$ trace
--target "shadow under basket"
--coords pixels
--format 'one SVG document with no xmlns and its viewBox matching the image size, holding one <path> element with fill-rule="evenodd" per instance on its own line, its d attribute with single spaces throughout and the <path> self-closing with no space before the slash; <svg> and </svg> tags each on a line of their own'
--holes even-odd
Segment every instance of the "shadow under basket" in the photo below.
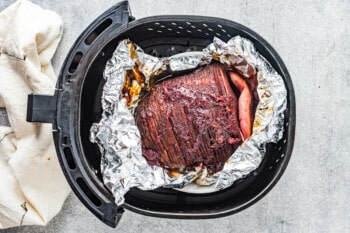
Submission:
<svg viewBox="0 0 350 233">
<path fill-rule="evenodd" d="M 98 17 L 80 36 L 75 43 L 67 56 L 60 73 L 54 96 L 30 95 L 28 99 L 28 109 L 27 120 L 33 122 L 47 122 L 53 124 L 53 134 L 57 152 L 61 167 L 73 191 L 84 205 L 100 219 L 108 225 L 113 227 L 117 225 L 123 213 L 123 208 L 145 215 L 170 218 L 209 218 L 225 216 L 235 213 L 253 204 L 267 193 L 277 182 L 286 168 L 292 152 L 295 128 L 295 101 L 294 92 L 290 76 L 283 62 L 275 50 L 261 37 L 251 30 L 235 22 L 218 18 L 195 16 L 156 16 L 136 20 L 129 15 L 128 4 L 126 1 L 117 4 Z M 237 34 L 252 41 L 257 51 L 265 57 L 283 78 L 288 94 L 285 115 L 283 138 L 276 144 L 268 144 L 264 160 L 258 169 L 246 177 L 237 181 L 230 187 L 224 190 L 208 194 L 191 194 L 169 189 L 160 188 L 152 191 L 144 191 L 134 188 L 126 194 L 124 206 L 117 206 L 114 202 L 114 197 L 103 185 L 100 170 L 100 164 L 101 154 L 96 145 L 89 141 L 89 130 L 92 124 L 100 120 L 102 110 L 100 100 L 104 83 L 103 72 L 106 62 L 111 56 L 120 40 L 128 38 L 139 45 L 145 52 L 154 56 L 163 57 L 186 51 L 194 51 L 201 50 L 212 42 L 214 35 L 225 42 Z"/>
</svg>

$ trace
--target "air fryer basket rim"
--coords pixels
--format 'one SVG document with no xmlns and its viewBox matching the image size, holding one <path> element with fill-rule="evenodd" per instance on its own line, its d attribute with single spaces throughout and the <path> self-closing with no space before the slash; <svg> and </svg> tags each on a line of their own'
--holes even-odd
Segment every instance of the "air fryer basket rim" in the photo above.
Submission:
<svg viewBox="0 0 350 233">
<path fill-rule="evenodd" d="M 124 206 L 128 209 L 132 210 L 139 213 L 159 217 L 164 217 L 181 218 L 185 217 L 194 218 L 208 218 L 225 216 L 239 211 L 251 205 L 260 199 L 269 192 L 278 181 L 282 175 L 284 171 L 287 166 L 290 156 L 286 156 L 286 158 L 283 162 L 284 165 L 279 168 L 278 175 L 274 177 L 272 181 L 262 191 L 249 201 L 242 204 L 242 205 L 226 210 L 209 214 L 207 213 L 203 214 L 197 213 L 194 217 L 192 213 L 186 213 L 161 212 L 142 209 L 129 204 L 126 202 Z M 209 21 L 216 21 L 234 24 L 232 21 L 227 20 L 218 18 L 198 16 L 190 16 L 178 15 L 173 17 L 166 15 L 164 16 L 153 16 L 141 19 L 130 23 L 127 28 L 125 28 L 119 33 L 119 35 L 129 31 L 138 26 L 143 24 L 157 21 L 161 21 L 176 20 L 174 21 L 182 20 L 193 21 L 193 18 L 202 23 L 202 20 Z M 262 39 L 255 33 L 241 25 L 237 24 L 247 32 L 253 35 L 260 40 L 271 53 L 275 55 L 275 59 L 280 59 L 277 54 L 274 50 L 266 41 Z M 291 136 L 293 136 L 293 142 L 294 140 L 294 132 L 289 131 L 288 146 L 286 155 L 289 155 L 288 151 L 292 149 Z M 286 69 L 281 59 L 278 63 L 285 71 L 285 77 L 289 77 L 288 71 Z M 294 100 L 294 92 L 289 92 L 289 97 Z M 290 121 L 289 123 L 292 128 L 295 123 Z M 289 108 L 293 109 L 292 102 Z"/>
<path fill-rule="evenodd" d="M 250 200 L 237 207 L 221 211 L 211 214 L 204 214 L 196 213 L 197 217 L 193 217 L 192 214 L 180 213 L 179 214 L 166 212 L 160 213 L 156 211 L 147 210 L 133 206 L 127 203 L 123 204 L 125 208 L 138 213 L 156 217 L 173 218 L 213 218 L 226 216 L 235 213 L 252 205 L 258 201 L 263 197 L 276 185 L 286 169 L 288 165 L 293 149 L 295 133 L 296 116 L 295 105 L 295 95 L 293 86 L 290 75 L 283 61 L 275 49 L 263 38 L 258 34 L 250 29 L 236 22 L 221 18 L 215 17 L 184 15 L 158 15 L 156 16 L 151 16 L 135 20 L 129 23 L 128 26 L 117 33 L 120 35 L 132 30 L 136 27 L 149 23 L 169 21 L 183 21 L 203 23 L 204 22 L 214 22 L 225 25 L 229 24 L 233 25 L 240 30 L 248 34 L 263 44 L 265 48 L 273 55 L 275 60 L 277 60 L 277 64 L 282 71 L 283 69 L 283 76 L 288 92 L 289 107 L 290 111 L 288 136 L 287 135 L 288 141 L 284 159 L 282 163 L 284 164 L 278 168 L 277 174 L 265 188 L 258 194 Z"/>
<path fill-rule="evenodd" d="M 286 67 L 276 51 L 260 36 L 248 28 L 230 20 L 212 17 L 198 16 L 176 15 L 153 16 L 137 20 L 129 23 L 133 18 L 129 15 L 127 0 L 117 4 L 102 14 L 80 35 L 70 50 L 62 66 L 57 85 L 55 96 L 48 101 L 49 97 L 33 96 L 28 108 L 29 119 L 34 122 L 42 110 L 36 106 L 49 103 L 47 107 L 49 114 L 42 122 L 53 122 L 53 134 L 58 157 L 60 164 L 69 184 L 82 203 L 101 220 L 110 226 L 115 227 L 123 212 L 122 208 L 115 205 L 113 195 L 106 190 L 101 181 L 96 175 L 90 158 L 85 152 L 88 143 L 82 141 L 81 125 L 87 117 L 83 115 L 85 107 L 82 100 L 87 89 L 94 91 L 95 86 L 87 84 L 91 70 L 97 69 L 103 69 L 105 62 L 109 58 L 104 54 L 107 47 L 114 50 L 116 41 L 141 28 L 156 22 L 169 22 L 173 21 L 181 23 L 191 22 L 199 24 L 208 23 L 223 25 L 230 25 L 227 27 L 241 32 L 263 49 L 273 60 L 275 66 L 283 78 L 288 92 L 288 110 L 286 114 L 287 121 L 285 139 L 281 145 L 284 153 L 280 160 L 279 164 L 274 167 L 272 177 L 262 189 L 247 200 L 232 207 L 221 209 L 209 209 L 205 212 L 187 212 L 171 210 L 155 211 L 149 208 L 131 203 L 134 197 L 126 198 L 125 208 L 145 215 L 170 218 L 209 218 L 225 216 L 239 211 L 255 203 L 270 191 L 278 181 L 284 172 L 290 159 L 294 143 L 295 125 L 295 100 L 294 91 L 291 79 Z M 188 41 L 192 41 L 190 34 L 179 38 L 188 38 Z M 202 42 L 206 41 L 211 36 L 207 36 L 206 40 L 202 38 L 196 38 Z M 100 60 L 104 61 L 97 67 L 95 66 Z M 142 191 L 136 191 L 138 195 L 143 195 Z M 156 35 L 151 33 L 147 35 Z M 97 75 L 101 77 L 102 73 Z M 152 192 L 146 194 L 152 195 Z M 271 166 L 267 164 L 263 166 Z"/>
</svg>

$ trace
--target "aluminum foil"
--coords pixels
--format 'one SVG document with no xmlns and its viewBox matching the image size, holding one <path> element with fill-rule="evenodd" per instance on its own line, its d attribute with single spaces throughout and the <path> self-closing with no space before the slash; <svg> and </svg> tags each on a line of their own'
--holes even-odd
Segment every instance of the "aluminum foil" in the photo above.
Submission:
<svg viewBox="0 0 350 233">
<path fill-rule="evenodd" d="M 101 170 L 105 186 L 113 193 L 117 205 L 123 204 L 125 194 L 130 188 L 135 187 L 144 190 L 151 190 L 162 186 L 170 188 L 182 188 L 195 181 L 200 185 L 212 185 L 214 190 L 224 189 L 232 185 L 236 180 L 241 178 L 258 168 L 264 156 L 266 143 L 275 142 L 282 138 L 284 117 L 283 113 L 286 108 L 286 99 L 287 93 L 282 78 L 271 66 L 266 59 L 256 51 L 252 42 L 237 35 L 226 43 L 217 38 L 203 51 L 178 54 L 167 58 L 157 58 L 144 53 L 142 49 L 130 41 L 126 40 L 121 41 L 114 52 L 112 58 L 107 62 L 104 72 L 105 83 L 101 99 L 103 111 L 101 121 L 93 124 L 90 130 L 90 141 L 98 144 L 102 155 Z M 256 111 L 252 136 L 245 141 L 234 153 L 229 159 L 221 172 L 208 176 L 205 168 L 201 166 L 196 167 L 186 174 L 178 174 L 170 173 L 161 167 L 148 165 L 147 161 L 142 155 L 140 134 L 135 122 L 133 114 L 137 104 L 145 93 L 151 90 L 159 79 L 168 77 L 171 73 L 195 68 L 212 62 L 212 60 L 216 60 L 228 67 L 233 67 L 241 73 L 241 75 L 248 78 L 252 75 L 257 75 L 258 81 L 258 93 L 260 101 Z M 128 73 L 132 72 L 140 78 L 136 80 L 130 80 Z M 129 92 L 123 92 L 126 83 L 129 84 Z"/>
</svg>

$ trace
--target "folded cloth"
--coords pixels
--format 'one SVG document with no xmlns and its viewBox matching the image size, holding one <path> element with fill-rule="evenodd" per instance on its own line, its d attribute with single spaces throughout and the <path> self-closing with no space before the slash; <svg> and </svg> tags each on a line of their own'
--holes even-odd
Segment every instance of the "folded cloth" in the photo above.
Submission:
<svg viewBox="0 0 350 233">
<path fill-rule="evenodd" d="M 51 124 L 34 124 L 26 122 L 27 94 L 32 93 L 53 95 L 56 79 L 51 63 L 52 58 L 60 41 L 62 33 L 62 21 L 56 13 L 48 10 L 44 10 L 38 6 L 25 0 L 19 0 L 0 13 L 0 104 L 5 107 L 9 118 L 10 127 L 0 126 L 0 229 L 21 225 L 44 225 L 59 212 L 70 190 L 58 163 L 53 141 Z"/>
</svg>

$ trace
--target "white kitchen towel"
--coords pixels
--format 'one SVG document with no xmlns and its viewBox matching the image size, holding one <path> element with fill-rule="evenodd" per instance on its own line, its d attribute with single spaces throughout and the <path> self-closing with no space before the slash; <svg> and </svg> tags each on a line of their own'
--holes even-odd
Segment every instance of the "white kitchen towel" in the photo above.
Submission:
<svg viewBox="0 0 350 233">
<path fill-rule="evenodd" d="M 53 142 L 51 124 L 34 124 L 26 122 L 27 94 L 32 93 L 53 95 L 56 79 L 51 63 L 51 59 L 55 52 L 62 35 L 62 20 L 56 13 L 42 8 L 26 0 L 19 0 L 0 13 L 0 107 L 5 107 L 8 114 L 10 127 L 0 126 L 0 229 L 22 225 L 44 225 L 59 212 L 70 190 L 68 185 L 59 166 Z"/>
</svg>

